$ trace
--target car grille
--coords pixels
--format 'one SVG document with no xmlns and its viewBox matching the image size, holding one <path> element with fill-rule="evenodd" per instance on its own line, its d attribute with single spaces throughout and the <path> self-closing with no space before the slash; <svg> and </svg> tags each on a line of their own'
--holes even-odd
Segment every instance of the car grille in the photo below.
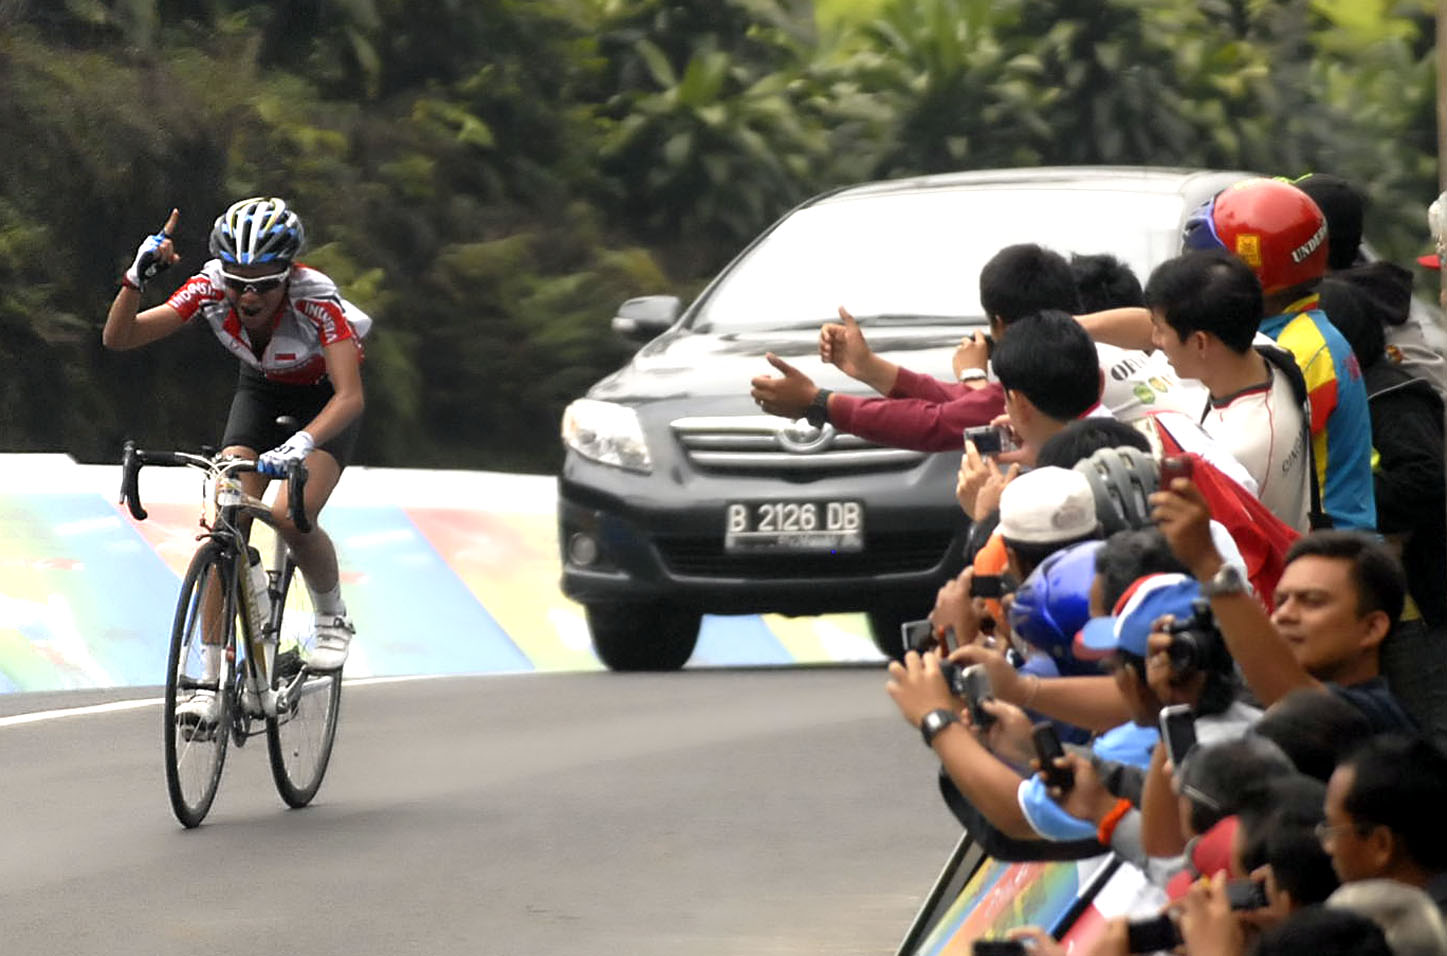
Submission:
<svg viewBox="0 0 1447 956">
<path fill-rule="evenodd" d="M 927 453 L 879 446 L 859 437 L 844 433 L 827 424 L 821 429 L 773 416 L 758 415 L 737 417 L 720 416 L 679 418 L 670 424 L 693 466 L 702 471 L 740 473 L 809 475 L 909 469 L 927 457 Z"/>
<path fill-rule="evenodd" d="M 910 532 L 873 535 L 867 533 L 863 552 L 851 553 L 778 553 L 760 552 L 729 554 L 724 552 L 722 538 L 682 538 L 660 537 L 656 542 L 665 564 L 673 574 L 695 577 L 756 577 L 763 575 L 780 577 L 853 576 L 931 571 L 942 562 L 951 545 L 952 537 L 949 533 Z"/>
</svg>

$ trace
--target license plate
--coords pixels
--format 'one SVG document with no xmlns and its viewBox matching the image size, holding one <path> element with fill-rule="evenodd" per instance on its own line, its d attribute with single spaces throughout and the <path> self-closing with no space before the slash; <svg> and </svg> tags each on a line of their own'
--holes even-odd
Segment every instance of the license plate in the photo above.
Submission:
<svg viewBox="0 0 1447 956">
<path fill-rule="evenodd" d="M 724 546 L 726 552 L 734 553 L 747 551 L 856 552 L 863 550 L 864 514 L 862 503 L 855 501 L 768 501 L 764 502 L 730 503 L 726 506 Z"/>
</svg>

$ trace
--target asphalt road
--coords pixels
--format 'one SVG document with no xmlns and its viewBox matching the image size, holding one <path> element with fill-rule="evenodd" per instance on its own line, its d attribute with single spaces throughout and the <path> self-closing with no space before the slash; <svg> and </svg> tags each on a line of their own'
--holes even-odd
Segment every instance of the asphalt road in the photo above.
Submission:
<svg viewBox="0 0 1447 956">
<path fill-rule="evenodd" d="M 0 719 L 0 945 L 7 956 L 30 954 L 453 954 L 875 954 L 893 951 L 959 832 L 934 791 L 935 762 L 886 699 L 881 669 L 829 668 L 638 675 L 590 674 L 493 676 L 348 686 L 337 744 L 330 774 L 312 808 L 287 812 L 272 788 L 262 738 L 231 751 L 217 803 L 203 828 L 184 832 L 170 815 L 162 776 L 159 705 L 22 724 Z M 119 694 L 0 696 L 0 714 L 93 703 Z"/>
</svg>

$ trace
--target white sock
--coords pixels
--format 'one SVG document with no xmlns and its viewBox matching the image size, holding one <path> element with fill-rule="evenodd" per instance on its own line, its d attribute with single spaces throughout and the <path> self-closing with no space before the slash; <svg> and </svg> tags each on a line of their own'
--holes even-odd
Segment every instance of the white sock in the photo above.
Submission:
<svg viewBox="0 0 1447 956">
<path fill-rule="evenodd" d="M 219 680 L 223 649 L 221 645 L 205 644 L 203 648 L 203 680 L 207 682 L 215 682 Z"/>
<path fill-rule="evenodd" d="M 346 616 L 346 606 L 341 596 L 340 582 L 327 592 L 320 592 L 307 585 L 312 600 L 315 613 L 319 615 L 332 616 Z"/>
</svg>

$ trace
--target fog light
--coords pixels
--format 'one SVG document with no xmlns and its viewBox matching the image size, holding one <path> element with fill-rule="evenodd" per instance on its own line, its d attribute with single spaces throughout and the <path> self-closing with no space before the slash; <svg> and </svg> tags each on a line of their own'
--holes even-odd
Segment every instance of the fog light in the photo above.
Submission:
<svg viewBox="0 0 1447 956">
<path fill-rule="evenodd" d="M 573 564 L 583 567 L 590 566 L 596 562 L 599 556 L 599 549 L 597 541 L 591 535 L 584 533 L 575 533 L 568 540 L 567 551 L 569 559 Z"/>
</svg>

